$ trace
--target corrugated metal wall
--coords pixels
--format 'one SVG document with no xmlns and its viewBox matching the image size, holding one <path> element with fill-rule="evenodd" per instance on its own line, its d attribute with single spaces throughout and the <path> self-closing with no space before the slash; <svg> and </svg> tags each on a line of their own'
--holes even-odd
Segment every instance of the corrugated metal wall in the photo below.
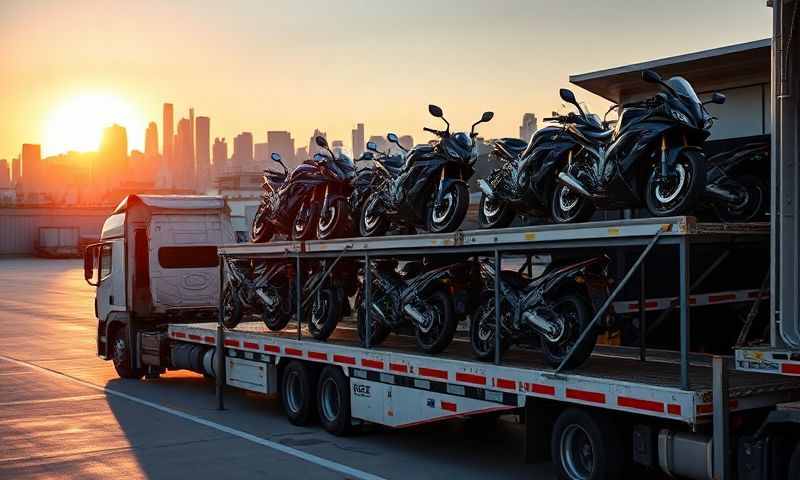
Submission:
<svg viewBox="0 0 800 480">
<path fill-rule="evenodd" d="M 38 227 L 75 227 L 80 228 L 80 237 L 99 238 L 103 222 L 113 209 L 109 207 L 97 208 L 59 208 L 37 207 L 25 207 L 21 208 L 0 208 L 0 255 L 21 255 L 34 254 L 34 244 L 38 236 Z"/>
</svg>

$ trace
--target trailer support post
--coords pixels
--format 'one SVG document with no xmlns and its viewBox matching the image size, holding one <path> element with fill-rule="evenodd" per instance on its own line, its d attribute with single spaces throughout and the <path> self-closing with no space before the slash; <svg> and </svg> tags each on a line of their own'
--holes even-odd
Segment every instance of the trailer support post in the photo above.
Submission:
<svg viewBox="0 0 800 480">
<path fill-rule="evenodd" d="M 731 478 L 729 423 L 729 401 L 728 378 L 728 359 L 721 356 L 713 356 L 713 386 L 712 390 L 713 398 L 713 471 L 715 479 L 724 480 Z"/>
<path fill-rule="evenodd" d="M 224 328 L 223 324 L 224 310 L 223 298 L 225 257 L 219 256 L 219 282 L 218 286 L 219 290 L 218 301 L 218 322 L 216 332 L 215 346 L 216 350 L 215 365 L 215 386 L 217 401 L 217 410 L 224 410 L 224 394 L 225 374 L 224 370 L 225 366 L 224 355 Z"/>
<path fill-rule="evenodd" d="M 689 302 L 689 284 L 690 280 L 689 261 L 690 253 L 688 239 L 682 238 L 679 244 L 679 267 L 680 271 L 679 286 L 680 324 L 680 367 L 681 389 L 688 390 L 690 386 L 689 369 L 690 329 Z"/>
<path fill-rule="evenodd" d="M 643 260 L 640 266 L 640 284 L 639 307 L 639 318 L 640 340 L 640 359 L 642 362 L 646 361 L 646 335 L 647 337 L 646 292 L 645 261 Z"/>
<path fill-rule="evenodd" d="M 365 348 L 370 349 L 371 321 L 371 310 L 372 306 L 371 295 L 371 275 L 369 259 L 369 255 L 365 253 L 364 260 L 364 308 L 365 312 L 364 319 L 364 342 Z"/>
<path fill-rule="evenodd" d="M 495 272 L 494 287 L 495 293 L 494 297 L 495 305 L 495 348 L 494 363 L 499 366 L 501 362 L 501 297 L 500 279 L 502 268 L 500 250 L 494 249 L 495 265 Z"/>
<path fill-rule="evenodd" d="M 296 289 L 297 295 L 296 304 L 297 326 L 297 339 L 301 341 L 302 335 L 302 310 L 303 306 L 302 299 L 303 295 L 302 291 L 301 270 L 301 262 L 300 255 L 296 253 Z"/>
</svg>

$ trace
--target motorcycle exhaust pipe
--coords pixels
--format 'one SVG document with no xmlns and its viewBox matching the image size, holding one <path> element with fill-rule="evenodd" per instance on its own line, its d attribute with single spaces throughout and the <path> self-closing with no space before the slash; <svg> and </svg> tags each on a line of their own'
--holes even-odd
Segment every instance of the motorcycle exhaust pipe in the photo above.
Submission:
<svg viewBox="0 0 800 480">
<path fill-rule="evenodd" d="M 423 324 L 426 320 L 425 315 L 414 307 L 414 306 L 410 304 L 406 304 L 403 308 L 404 312 L 410 316 L 417 324 Z"/>
<path fill-rule="evenodd" d="M 265 294 L 263 290 L 258 289 L 256 292 L 257 295 L 266 306 L 271 307 L 275 306 L 276 303 L 274 298 L 267 295 Z"/>
<path fill-rule="evenodd" d="M 708 195 L 714 199 L 733 204 L 737 204 L 741 202 L 740 196 L 733 192 L 721 186 L 711 184 L 713 185 L 706 185 L 705 191 Z"/>
<path fill-rule="evenodd" d="M 557 341 L 558 328 L 551 322 L 541 316 L 529 311 L 524 311 L 523 314 L 524 319 L 531 324 L 531 326 L 550 341 Z"/>
<path fill-rule="evenodd" d="M 479 188 L 486 196 L 490 198 L 494 198 L 494 193 L 492 189 L 487 182 L 483 179 L 479 179 L 477 183 Z"/>
<path fill-rule="evenodd" d="M 566 172 L 560 172 L 557 178 L 560 183 L 568 187 L 574 191 L 582 196 L 589 198 L 593 198 L 593 195 L 574 177 Z"/>
</svg>

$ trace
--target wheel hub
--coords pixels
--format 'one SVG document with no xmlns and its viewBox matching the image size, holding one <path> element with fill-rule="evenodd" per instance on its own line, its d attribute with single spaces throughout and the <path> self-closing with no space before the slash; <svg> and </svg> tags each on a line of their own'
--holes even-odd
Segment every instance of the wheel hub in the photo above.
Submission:
<svg viewBox="0 0 800 480">
<path fill-rule="evenodd" d="M 663 204 L 669 203 L 676 199 L 683 189 L 686 182 L 687 173 L 685 167 L 681 164 L 677 164 L 675 168 L 676 170 L 676 175 L 669 177 L 661 182 L 656 186 L 655 193 L 656 199 Z"/>
<path fill-rule="evenodd" d="M 321 216 L 319 225 L 321 230 L 326 231 L 332 226 L 334 218 L 336 217 L 336 206 L 329 206 L 326 213 Z"/>
<path fill-rule="evenodd" d="M 434 205 L 432 216 L 433 221 L 436 223 L 441 223 L 445 221 L 448 217 L 454 204 L 453 194 L 450 191 L 443 196 L 442 200 L 438 206 Z"/>
<path fill-rule="evenodd" d="M 570 189 L 566 187 L 562 187 L 559 196 L 559 204 L 561 209 L 565 212 L 570 212 L 578 203 L 578 194 L 575 193 Z"/>
<path fill-rule="evenodd" d="M 487 198 L 484 202 L 483 211 L 486 218 L 491 218 L 498 214 L 501 208 L 500 203 L 496 200 L 491 199 Z"/>
<path fill-rule="evenodd" d="M 595 464 L 594 447 L 588 434 L 581 426 L 574 424 L 570 424 L 564 431 L 561 438 L 561 444 L 560 453 L 562 465 L 569 478 L 578 480 L 589 479 L 595 471 Z"/>
</svg>

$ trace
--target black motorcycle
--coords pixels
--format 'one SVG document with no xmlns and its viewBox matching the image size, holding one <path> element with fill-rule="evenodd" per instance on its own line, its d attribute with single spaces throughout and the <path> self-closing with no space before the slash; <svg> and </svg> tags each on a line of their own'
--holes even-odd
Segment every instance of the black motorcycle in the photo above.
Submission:
<svg viewBox="0 0 800 480">
<path fill-rule="evenodd" d="M 402 165 L 391 162 L 375 162 L 374 167 L 374 191 L 366 201 L 360 216 L 360 232 L 362 236 L 370 237 L 383 235 L 392 223 L 414 231 L 417 226 L 423 226 L 431 233 L 453 232 L 460 226 L 466 214 L 469 202 L 469 192 L 467 182 L 474 172 L 473 166 L 477 158 L 477 150 L 474 139 L 477 135 L 475 128 L 478 124 L 491 121 L 493 112 L 485 112 L 479 121 L 472 125 L 471 133 L 451 133 L 449 123 L 443 116 L 441 108 L 429 104 L 429 111 L 434 117 L 441 118 L 447 125 L 446 130 L 442 131 L 427 128 L 423 128 L 441 139 L 433 145 L 420 145 L 409 151 Z"/>
<path fill-rule="evenodd" d="M 644 81 L 661 85 L 662 91 L 650 99 L 623 105 L 615 130 L 605 130 L 598 117 L 584 113 L 571 91 L 564 89 L 560 91 L 561 99 L 577 107 L 578 115 L 546 119 L 563 124 L 561 134 L 574 142 L 575 148 L 569 150 L 557 177 L 558 185 L 553 189 L 550 204 L 552 219 L 559 224 L 589 220 L 595 209 L 637 208 L 644 205 L 653 216 L 670 216 L 689 213 L 699 200 L 704 190 L 706 179 L 705 159 L 702 146 L 709 135 L 713 120 L 689 83 L 681 77 L 674 77 L 664 82 L 657 73 L 647 70 L 642 75 Z M 724 104 L 725 96 L 716 92 L 708 103 Z"/>
<path fill-rule="evenodd" d="M 374 168 L 371 164 L 356 169 L 355 179 L 353 181 L 353 188 L 348 201 L 353 223 L 352 227 L 352 231 L 356 236 L 360 234 L 359 224 L 360 224 L 361 211 L 366 201 L 373 189 Z M 355 160 L 357 163 L 367 161 L 377 162 L 402 165 L 403 160 L 402 157 L 390 155 L 388 152 L 379 152 L 376 142 L 367 142 L 365 151 L 362 156 Z"/>
<path fill-rule="evenodd" d="M 318 221 L 316 233 L 317 238 L 321 240 L 350 236 L 352 222 L 349 201 L 356 178 L 356 169 L 353 160 L 344 153 L 335 154 L 329 147 L 325 137 L 317 136 L 314 141 L 324 150 L 315 155 L 315 160 L 320 167 L 320 173 L 326 182 L 316 188 L 312 197 L 316 203 L 303 205 L 311 209 L 319 209 L 317 215 Z M 309 219 L 314 217 L 315 212 L 310 212 L 306 215 Z M 321 200 L 321 206 L 317 207 L 317 200 Z M 297 216 L 303 216 L 302 210 Z"/>
<path fill-rule="evenodd" d="M 458 322 L 470 308 L 465 282 L 469 282 L 473 264 L 466 262 L 444 263 L 409 262 L 398 272 L 398 262 L 391 260 L 375 260 L 370 265 L 371 282 L 370 287 L 370 346 L 381 344 L 391 331 L 402 332 L 410 328 L 414 330 L 417 346 L 422 352 L 434 354 L 443 351 L 452 341 Z M 366 304 L 363 287 L 356 296 L 358 334 L 363 344 L 366 338 Z M 479 272 L 475 271 L 475 285 L 480 284 Z"/>
<path fill-rule="evenodd" d="M 769 167 L 770 147 L 768 143 L 750 143 L 709 157 L 707 161 L 707 172 L 704 202 L 707 209 L 712 210 L 716 218 L 724 222 L 751 222 L 764 216 L 770 200 L 768 188 L 756 173 Z"/>
<path fill-rule="evenodd" d="M 551 263 L 539 277 L 531 278 L 515 271 L 502 271 L 500 284 L 501 292 L 501 352 L 515 344 L 530 344 L 539 339 L 546 361 L 553 366 L 559 366 L 592 320 L 592 312 L 602 304 L 608 293 L 608 283 L 606 273 L 608 257 L 600 256 L 580 261 L 564 261 Z M 473 351 L 476 357 L 482 360 L 488 360 L 494 357 L 496 344 L 495 291 L 494 285 L 496 272 L 493 262 L 484 259 L 480 264 L 485 285 L 480 297 L 480 306 L 473 316 L 470 326 L 470 338 Z M 596 342 L 596 333 L 586 336 L 565 367 L 572 368 L 579 366 L 590 356 Z"/>
</svg>

